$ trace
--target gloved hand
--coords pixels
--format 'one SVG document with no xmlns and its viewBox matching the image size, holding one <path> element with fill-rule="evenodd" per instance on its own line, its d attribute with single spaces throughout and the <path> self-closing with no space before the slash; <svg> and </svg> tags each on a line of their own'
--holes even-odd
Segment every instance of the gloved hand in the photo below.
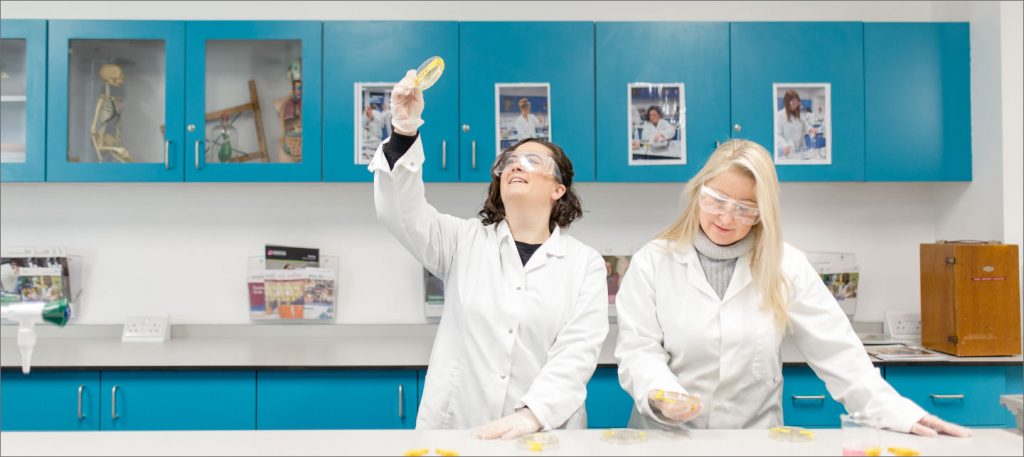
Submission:
<svg viewBox="0 0 1024 457">
<path fill-rule="evenodd" d="M 701 412 L 701 405 L 697 397 L 689 397 L 692 399 L 686 399 L 687 395 L 674 392 L 668 392 L 655 389 L 650 391 L 648 397 L 650 406 L 654 411 L 659 412 L 666 418 L 672 421 L 685 422 L 694 418 Z"/>
<path fill-rule="evenodd" d="M 424 100 L 422 92 L 415 88 L 414 82 L 416 75 L 416 70 L 409 70 L 403 79 L 396 84 L 391 92 L 390 107 L 392 115 L 392 124 L 396 132 L 409 136 L 414 136 L 419 128 L 424 122 L 421 117 L 424 109 Z"/>
<path fill-rule="evenodd" d="M 940 433 L 944 433 L 956 437 L 968 437 L 972 434 L 969 429 L 944 421 L 937 417 L 929 414 L 924 417 L 911 427 L 910 433 L 922 436 L 935 436 Z"/>
<path fill-rule="evenodd" d="M 540 430 L 543 426 L 529 408 L 522 408 L 514 413 L 505 417 L 491 422 L 476 429 L 473 433 L 476 438 L 488 440 L 497 438 L 506 439 L 513 439 L 525 434 L 532 433 Z"/>
</svg>

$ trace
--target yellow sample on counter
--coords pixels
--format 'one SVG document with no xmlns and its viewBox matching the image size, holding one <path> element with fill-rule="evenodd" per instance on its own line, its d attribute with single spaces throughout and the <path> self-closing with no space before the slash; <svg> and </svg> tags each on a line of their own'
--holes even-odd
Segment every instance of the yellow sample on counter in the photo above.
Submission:
<svg viewBox="0 0 1024 457">
<path fill-rule="evenodd" d="M 435 449 L 436 454 L 447 457 L 454 457 L 459 456 L 459 453 L 453 450 L 437 448 L 438 449 Z"/>
<path fill-rule="evenodd" d="M 544 450 L 543 446 L 540 442 L 536 441 L 528 441 L 528 450 L 529 450 L 533 452 L 539 452 Z"/>
<path fill-rule="evenodd" d="M 880 448 L 869 448 L 865 450 L 865 456 L 880 456 L 881 452 Z"/>
<path fill-rule="evenodd" d="M 896 456 L 919 456 L 920 452 L 915 449 L 910 448 L 892 447 L 888 447 L 887 450 L 891 453 Z"/>
<path fill-rule="evenodd" d="M 417 449 L 412 449 L 407 451 L 403 454 L 404 456 L 413 457 L 423 456 L 430 452 L 428 448 L 419 448 Z"/>
</svg>

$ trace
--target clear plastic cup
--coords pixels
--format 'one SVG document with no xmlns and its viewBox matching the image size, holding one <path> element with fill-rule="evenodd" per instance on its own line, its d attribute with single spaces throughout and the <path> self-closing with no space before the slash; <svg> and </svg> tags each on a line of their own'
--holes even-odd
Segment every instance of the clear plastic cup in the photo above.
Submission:
<svg viewBox="0 0 1024 457">
<path fill-rule="evenodd" d="M 879 456 L 881 452 L 878 419 L 868 414 L 860 412 L 849 414 L 841 414 L 841 443 L 843 456 Z"/>
</svg>

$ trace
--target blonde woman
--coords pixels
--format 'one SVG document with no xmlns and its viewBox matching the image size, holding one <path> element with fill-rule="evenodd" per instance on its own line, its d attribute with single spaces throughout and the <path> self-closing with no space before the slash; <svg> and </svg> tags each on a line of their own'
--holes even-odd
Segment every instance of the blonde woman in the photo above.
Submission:
<svg viewBox="0 0 1024 457">
<path fill-rule="evenodd" d="M 617 295 L 618 337 L 616 350 L 621 384 L 636 402 L 629 426 L 639 428 L 700 428 L 721 429 L 766 428 L 783 424 L 781 396 L 783 378 L 779 346 L 787 333 L 817 375 L 823 379 L 830 393 L 850 411 L 865 412 L 879 418 L 881 426 L 896 431 L 928 435 L 940 433 L 968 437 L 969 430 L 941 420 L 900 395 L 881 378 L 837 303 L 802 252 L 783 242 L 780 223 L 779 186 L 770 154 L 760 145 L 746 140 L 732 140 L 721 145 L 683 191 L 688 203 L 677 221 L 635 254 Z M 680 393 L 699 398 L 697 402 L 673 400 Z"/>
</svg>

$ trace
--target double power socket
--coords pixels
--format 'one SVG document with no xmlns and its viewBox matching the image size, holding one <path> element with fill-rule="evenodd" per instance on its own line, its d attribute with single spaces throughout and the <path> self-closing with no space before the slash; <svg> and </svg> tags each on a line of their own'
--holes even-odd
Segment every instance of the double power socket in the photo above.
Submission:
<svg viewBox="0 0 1024 457">
<path fill-rule="evenodd" d="M 891 337 L 912 336 L 920 336 L 921 332 L 921 319 L 919 313 L 899 312 L 886 312 L 883 325 L 885 334 Z"/>
</svg>

